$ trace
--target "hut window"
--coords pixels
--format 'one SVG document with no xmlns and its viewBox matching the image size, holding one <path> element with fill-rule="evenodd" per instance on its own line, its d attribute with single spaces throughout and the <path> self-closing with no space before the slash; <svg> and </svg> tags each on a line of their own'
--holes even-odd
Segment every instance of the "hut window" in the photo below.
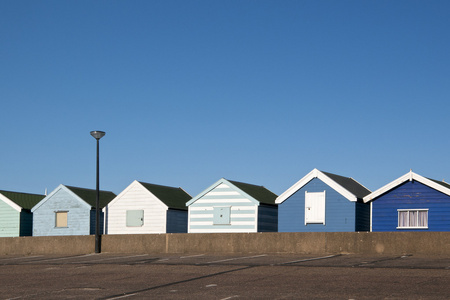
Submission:
<svg viewBox="0 0 450 300">
<path fill-rule="evenodd" d="M 305 224 L 325 224 L 325 191 L 321 192 L 309 192 L 305 191 Z"/>
<path fill-rule="evenodd" d="M 231 221 L 230 215 L 231 211 L 231 207 L 214 207 L 213 217 L 213 224 L 216 225 L 230 225 Z"/>
<path fill-rule="evenodd" d="M 143 226 L 144 222 L 144 210 L 127 210 L 126 213 L 126 226 L 129 227 L 139 227 Z"/>
<path fill-rule="evenodd" d="M 428 209 L 398 209 L 398 229 L 428 229 Z"/>
<path fill-rule="evenodd" d="M 55 227 L 68 227 L 68 212 L 66 211 L 59 211 L 55 212 Z"/>
</svg>

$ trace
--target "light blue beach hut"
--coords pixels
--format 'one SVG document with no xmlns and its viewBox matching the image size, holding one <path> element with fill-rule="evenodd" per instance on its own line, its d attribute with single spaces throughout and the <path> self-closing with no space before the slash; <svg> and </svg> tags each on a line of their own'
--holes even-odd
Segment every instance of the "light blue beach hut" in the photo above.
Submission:
<svg viewBox="0 0 450 300">
<path fill-rule="evenodd" d="M 72 235 L 86 235 L 95 234 L 96 195 L 96 190 L 63 185 L 59 185 L 58 187 L 36 205 L 32 208 L 33 216 L 33 236 L 49 236 Z M 108 191 L 100 191 L 100 210 L 104 207 L 117 195 Z M 101 211 L 100 222 L 100 232 L 103 232 L 103 223 L 104 217 Z"/>
<path fill-rule="evenodd" d="M 7 237 L 30 236 L 32 235 L 32 228 L 33 216 L 30 209 L 45 197 L 45 195 L 33 194 L 16 192 L 6 191 L 0 191 L 0 237 Z"/>
</svg>

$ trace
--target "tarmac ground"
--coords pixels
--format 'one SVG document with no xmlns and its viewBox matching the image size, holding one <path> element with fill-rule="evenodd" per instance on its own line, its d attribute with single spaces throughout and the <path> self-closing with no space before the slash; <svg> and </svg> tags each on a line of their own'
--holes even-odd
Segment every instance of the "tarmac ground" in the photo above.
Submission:
<svg viewBox="0 0 450 300">
<path fill-rule="evenodd" d="M 228 299 L 450 299 L 450 257 L 401 256 L 327 255 L 262 254 L 218 255 L 199 253 L 173 255 L 163 254 L 114 254 L 103 253 L 72 256 L 52 256 L 44 255 L 22 256 L 0 256 L 0 299 L 219 299 L 223 300 Z"/>
</svg>

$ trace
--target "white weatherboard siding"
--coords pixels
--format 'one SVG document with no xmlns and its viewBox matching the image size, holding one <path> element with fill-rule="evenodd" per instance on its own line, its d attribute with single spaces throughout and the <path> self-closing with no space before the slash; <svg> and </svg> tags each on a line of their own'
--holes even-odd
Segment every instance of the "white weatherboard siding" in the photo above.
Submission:
<svg viewBox="0 0 450 300">
<path fill-rule="evenodd" d="M 165 205 L 157 198 L 139 183 L 135 181 L 105 208 L 106 227 L 105 232 L 107 234 L 136 234 L 159 233 L 166 233 L 167 206 Z M 144 218 L 142 226 L 127 227 L 126 220 L 127 210 L 144 210 Z"/>
<path fill-rule="evenodd" d="M 189 206 L 189 225 L 188 232 L 193 233 L 208 233 L 231 232 L 257 232 L 257 223 L 258 205 L 236 190 L 224 183 L 221 183 L 210 191 L 205 194 Z M 229 209 L 230 214 L 229 219 L 229 224 L 215 224 L 214 208 L 219 207 Z"/>
</svg>

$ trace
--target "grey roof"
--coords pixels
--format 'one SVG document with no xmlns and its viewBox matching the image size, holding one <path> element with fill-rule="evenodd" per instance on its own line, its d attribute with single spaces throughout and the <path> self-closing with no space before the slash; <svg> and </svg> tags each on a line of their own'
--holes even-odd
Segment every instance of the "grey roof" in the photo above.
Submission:
<svg viewBox="0 0 450 300">
<path fill-rule="evenodd" d="M 263 186 L 254 185 L 235 181 L 227 180 L 228 181 L 261 203 L 275 205 L 275 201 L 277 197 L 278 196 Z"/>
<path fill-rule="evenodd" d="M 149 191 L 170 208 L 174 209 L 187 210 L 186 204 L 192 197 L 185 191 L 179 187 L 178 188 L 172 187 L 153 184 L 141 182 L 138 182 L 142 185 Z"/>
<path fill-rule="evenodd" d="M 65 187 L 69 189 L 92 207 L 95 208 L 96 206 L 96 194 L 97 196 L 96 190 L 92 189 L 88 189 L 69 186 L 65 185 Z M 113 192 L 107 191 L 99 191 L 99 199 L 100 209 L 104 208 L 109 202 L 113 200 L 116 196 Z"/>
<path fill-rule="evenodd" d="M 426 179 L 428 179 L 445 187 L 446 188 L 450 189 L 450 184 L 443 181 L 439 181 L 434 179 L 428 178 Z"/>
<path fill-rule="evenodd" d="M 42 200 L 45 196 L 45 195 L 16 192 L 6 191 L 0 190 L 0 194 L 2 194 L 10 200 L 18 205 L 24 209 L 28 209 L 29 210 Z"/>
<path fill-rule="evenodd" d="M 365 187 L 352 178 L 348 177 L 345 177 L 338 175 L 322 171 L 320 171 L 350 192 L 358 198 L 358 200 L 362 200 L 365 196 L 371 193 L 372 192 Z"/>
</svg>

